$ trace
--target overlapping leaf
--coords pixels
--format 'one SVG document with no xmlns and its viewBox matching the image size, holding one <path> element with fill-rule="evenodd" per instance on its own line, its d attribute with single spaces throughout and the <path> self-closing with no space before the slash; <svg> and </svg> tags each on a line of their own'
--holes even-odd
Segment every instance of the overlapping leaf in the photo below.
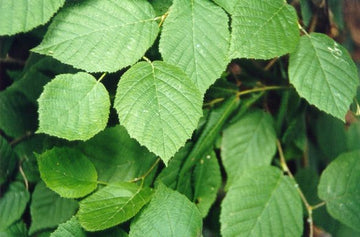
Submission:
<svg viewBox="0 0 360 237">
<path fill-rule="evenodd" d="M 86 156 L 80 152 L 76 150 L 68 148 L 54 148 L 37 156 L 40 174 L 42 179 L 48 187 L 62 196 L 68 198 L 76 198 L 85 196 L 94 190 L 97 186 L 97 173 L 94 166 Z"/>
<path fill-rule="evenodd" d="M 346 49 L 324 34 L 312 33 L 313 34 L 303 36 L 296 51 L 290 55 L 289 72 L 289 77 L 290 81 L 294 86 L 299 94 L 306 99 L 309 103 L 313 104 L 320 109 L 344 121 L 346 113 L 355 95 L 359 81 L 356 67 Z"/>
<path fill-rule="evenodd" d="M 233 183 L 222 203 L 220 220 L 222 236 L 252 237 L 269 236 L 301 236 L 303 227 L 302 203 L 293 183 L 288 177 L 283 175 L 281 171 L 273 167 L 263 167 L 251 169 Z"/>
<path fill-rule="evenodd" d="M 243 174 L 243 172 L 253 167 L 265 165 L 269 165 L 276 151 L 276 136 L 271 116 L 265 112 L 259 111 L 253 111 L 255 112 L 250 112 L 245 115 L 238 121 L 226 129 L 223 134 L 222 147 L 222 159 L 227 175 L 227 186 L 231 185 L 237 178 Z"/>
<path fill-rule="evenodd" d="M 319 197 L 326 202 L 326 207 L 329 213 L 335 218 L 354 229 L 360 231 L 360 173 L 360 150 L 342 154 L 325 169 L 321 176 L 318 191 Z"/>
<path fill-rule="evenodd" d="M 245 58 L 268 59 L 286 54 L 294 51 L 298 43 L 299 33 L 297 22 L 297 15 L 295 9 L 283 0 L 254 0 L 250 1 L 246 0 L 237 0 L 233 10 L 231 13 L 232 19 L 231 53 L 231 58 Z"/>
<path fill-rule="evenodd" d="M 160 45 L 160 51 L 163 57 L 164 61 L 177 66 L 184 70 L 187 74 L 195 83 L 203 94 L 208 88 L 221 74 L 225 69 L 228 62 L 229 35 L 228 24 L 228 17 L 222 9 L 211 2 L 206 0 L 174 0 L 164 24 L 161 36 Z"/>
<path fill-rule="evenodd" d="M 151 151 L 158 155 L 166 164 L 179 148 L 184 145 L 187 139 L 190 138 L 193 131 L 196 127 L 202 112 L 202 98 L 201 94 L 192 82 L 183 71 L 176 67 L 160 61 L 156 61 L 152 63 L 144 62 L 138 63 L 128 70 L 122 77 L 118 85 L 115 101 L 115 107 L 119 116 L 120 123 L 126 128 L 130 135 Z"/>
<path fill-rule="evenodd" d="M 150 199 L 152 195 L 152 190 L 149 188 L 143 188 L 133 183 L 117 183 L 115 184 L 111 184 L 84 199 L 80 203 L 80 208 L 77 214 L 80 223 L 85 230 L 92 231 L 103 230 L 114 226 L 126 221 L 135 215 Z"/>
<path fill-rule="evenodd" d="M 42 132 L 51 135 L 71 140 L 87 140 L 105 128 L 107 123 L 110 110 L 110 99 L 107 91 L 103 84 L 97 81 L 94 77 L 86 73 L 80 72 L 76 74 L 65 74 L 59 75 L 45 86 L 43 92 L 38 100 L 39 104 L 39 127 L 38 132 Z"/>
<path fill-rule="evenodd" d="M 158 24 L 154 21 L 155 15 L 154 10 L 148 1 L 144 0 L 124 0 L 120 1 L 112 0 L 86 0 L 81 2 L 72 2 L 55 17 L 46 34 L 42 43 L 32 50 L 35 52 L 52 56 L 64 63 L 70 64 L 77 68 L 83 69 L 89 72 L 95 72 L 104 71 L 113 72 L 127 66 L 135 63 L 153 43 L 158 33 Z"/>
<path fill-rule="evenodd" d="M 59 225 L 57 229 L 49 236 L 51 237 L 86 237 L 85 231 L 82 229 L 76 217 L 72 217 L 70 220 L 64 223 Z"/>
<path fill-rule="evenodd" d="M 150 203 L 136 218 L 131 224 L 129 236 L 134 237 L 152 236 L 161 237 L 179 237 L 188 236 L 201 237 L 202 221 L 200 213 L 195 205 L 191 202 L 183 195 L 166 187 L 166 186 L 160 183 Z"/>
<path fill-rule="evenodd" d="M 0 35 L 11 35 L 16 33 L 29 31 L 39 25 L 45 24 L 52 16 L 65 2 L 65 0 L 15 0 L 17 1 L 0 0 Z"/>
<path fill-rule="evenodd" d="M 0 185 L 2 185 L 5 181 L 6 183 L 7 178 L 12 172 L 14 170 L 17 159 L 17 158 L 11 147 L 6 140 L 2 137 L 0 137 Z"/>
</svg>

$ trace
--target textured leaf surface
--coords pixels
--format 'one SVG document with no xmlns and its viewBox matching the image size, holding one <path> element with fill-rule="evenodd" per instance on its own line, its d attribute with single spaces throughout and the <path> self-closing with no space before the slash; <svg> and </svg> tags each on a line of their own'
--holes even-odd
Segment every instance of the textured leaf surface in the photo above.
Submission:
<svg viewBox="0 0 360 237">
<path fill-rule="evenodd" d="M 64 63 L 70 64 L 78 68 L 91 72 L 107 71 L 112 72 L 116 71 L 122 68 L 135 63 L 153 43 L 158 33 L 158 25 L 154 19 L 155 15 L 153 8 L 146 0 L 124 0 L 120 1 L 112 0 L 85 0 L 80 3 L 74 2 L 69 6 L 61 11 L 53 20 L 41 44 L 32 50 L 35 52 L 49 55 L 59 60 Z"/>
<path fill-rule="evenodd" d="M 0 236 L 3 237 L 28 237 L 28 232 L 26 228 L 25 223 L 21 221 L 19 221 L 13 224 L 8 228 L 5 230 L 1 230 L 0 228 Z"/>
<path fill-rule="evenodd" d="M 199 91 L 185 73 L 176 67 L 160 61 L 156 61 L 152 63 L 144 62 L 138 63 L 128 70 L 122 77 L 118 85 L 115 101 L 115 107 L 118 113 L 120 122 L 126 128 L 130 135 L 151 151 L 158 155 L 166 164 L 179 148 L 184 145 L 187 139 L 191 137 L 193 131 L 197 126 L 199 119 L 202 114 L 202 97 Z"/>
<path fill-rule="evenodd" d="M 17 159 L 17 158 L 12 148 L 8 143 L 3 137 L 0 137 L 0 185 L 2 185 L 5 181 L 6 183 L 7 178 L 13 171 L 14 170 Z"/>
<path fill-rule="evenodd" d="M 169 14 L 164 23 L 159 48 L 164 61 L 177 66 L 184 70 L 187 74 L 195 83 L 203 94 L 208 88 L 221 74 L 224 71 L 229 60 L 227 59 L 229 44 L 228 17 L 222 9 L 211 2 L 206 0 L 174 0 L 169 12 Z"/>
<path fill-rule="evenodd" d="M 17 0 L 13 1 L 5 0 L 0 0 L 0 35 L 11 35 L 16 33 L 29 31 L 39 25 L 45 24 L 52 16 L 65 2 L 65 0 Z"/>
<path fill-rule="evenodd" d="M 248 237 L 271 236 L 301 236 L 303 227 L 302 203 L 292 181 L 287 177 L 283 175 L 281 171 L 273 167 L 263 167 L 251 169 L 247 172 L 231 186 L 221 206 L 221 214 L 220 219 L 222 237 L 235 236 L 240 237 L 244 236 Z"/>
<path fill-rule="evenodd" d="M 0 230 L 4 230 L 11 226 L 14 222 L 20 219 L 23 213 L 30 198 L 30 195 L 23 184 L 19 182 L 15 182 L 10 184 L 8 191 L 0 198 Z"/>
<path fill-rule="evenodd" d="M 359 217 L 360 209 L 360 150 L 342 154 L 327 167 L 321 175 L 318 191 L 319 197 L 326 202 L 326 206 L 329 213 L 336 219 L 356 230 L 360 232 L 360 215 Z"/>
<path fill-rule="evenodd" d="M 72 217 L 70 220 L 64 223 L 59 225 L 57 229 L 49 236 L 51 237 L 86 237 L 86 233 L 85 232 L 81 227 L 76 217 Z"/>
<path fill-rule="evenodd" d="M 300 96 L 305 98 L 309 103 L 313 104 L 320 109 L 344 121 L 346 113 L 356 93 L 356 89 L 359 83 L 359 81 L 356 67 L 346 49 L 327 36 L 319 33 L 313 33 L 309 35 L 301 37 L 299 45 L 296 51 L 290 55 L 289 70 L 289 79 L 296 89 Z"/>
<path fill-rule="evenodd" d="M 152 195 L 152 190 L 148 188 L 142 188 L 134 183 L 119 183 L 115 184 L 111 184 L 86 198 L 80 202 L 80 208 L 77 216 L 82 227 L 89 231 L 94 231 L 106 229 L 119 224 L 131 218 L 149 201 Z"/>
<path fill-rule="evenodd" d="M 276 136 L 271 116 L 265 112 L 261 111 L 253 111 L 255 112 L 250 112 L 245 115 L 238 121 L 226 129 L 223 134 L 222 147 L 221 151 L 222 159 L 228 178 L 227 185 L 230 185 L 247 170 L 253 167 L 265 165 L 269 165 L 276 151 Z"/>
<path fill-rule="evenodd" d="M 124 127 L 118 125 L 118 126 L 106 129 L 85 143 L 79 144 L 78 148 L 89 158 L 96 168 L 98 175 L 100 181 L 111 183 L 122 181 L 129 181 L 144 174 L 156 160 L 156 156 L 138 143 L 138 142 L 130 137 Z M 147 178 L 151 178 L 150 174 Z"/>
<path fill-rule="evenodd" d="M 62 196 L 68 198 L 77 198 L 85 196 L 94 190 L 97 186 L 97 173 L 94 166 L 91 162 L 85 155 L 78 151 L 70 148 L 54 148 L 37 156 L 40 174 L 42 179 L 48 187 Z"/>
<path fill-rule="evenodd" d="M 48 228 L 53 228 L 71 218 L 78 206 L 77 202 L 71 199 L 62 198 L 57 194 L 46 187 L 43 182 L 37 184 L 33 193 L 30 208 L 31 217 L 32 221 L 29 232 L 30 235 L 40 230 Z"/>
<path fill-rule="evenodd" d="M 232 58 L 245 58 L 268 59 L 286 54 L 295 50 L 298 43 L 299 33 L 297 22 L 297 15 L 295 9 L 283 0 L 254 0 L 250 1 L 246 0 L 237 0 L 237 1 L 232 14 L 232 23 L 231 54 Z"/>
<path fill-rule="evenodd" d="M 210 208 L 214 202 L 217 196 L 217 192 L 220 187 L 221 183 L 221 176 L 220 167 L 215 153 L 213 151 L 208 155 L 199 161 L 199 163 L 195 166 L 194 173 L 194 200 L 202 216 L 202 217 L 206 217 Z"/>
<path fill-rule="evenodd" d="M 202 224 L 202 220 L 201 215 L 196 206 L 185 197 L 179 193 L 168 188 L 164 185 L 160 183 L 150 203 L 136 218 L 136 219 L 131 223 L 129 237 L 141 237 L 145 236 L 152 237 L 166 237 L 201 236 Z"/>
<path fill-rule="evenodd" d="M 65 74 L 59 75 L 45 86 L 43 92 L 38 100 L 39 106 L 39 127 L 38 132 L 42 132 L 51 135 L 70 140 L 87 140 L 105 128 L 108 120 L 110 109 L 110 99 L 107 91 L 103 84 L 99 82 L 92 76 L 86 73 L 81 72 L 76 74 Z"/>
<path fill-rule="evenodd" d="M 229 13 L 233 13 L 235 4 L 236 4 L 238 0 L 214 0 L 215 4 L 216 3 L 223 8 Z"/>
</svg>

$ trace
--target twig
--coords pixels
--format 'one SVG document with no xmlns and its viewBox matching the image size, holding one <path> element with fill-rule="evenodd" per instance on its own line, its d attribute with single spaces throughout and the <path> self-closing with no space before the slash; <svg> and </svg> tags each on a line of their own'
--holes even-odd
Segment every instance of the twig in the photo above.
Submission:
<svg viewBox="0 0 360 237">
<path fill-rule="evenodd" d="M 264 86 L 266 87 L 255 88 L 247 90 L 237 92 L 236 95 L 238 97 L 255 92 L 260 92 L 270 90 L 289 89 L 287 88 L 289 87 L 281 86 Z"/>
<path fill-rule="evenodd" d="M 160 158 L 158 158 L 154 163 L 149 169 L 149 170 L 146 171 L 145 174 L 144 174 L 139 177 L 135 178 L 129 182 L 136 182 L 141 180 L 144 181 L 144 180 L 151 172 L 156 166 L 160 161 Z"/>
<path fill-rule="evenodd" d="M 319 208 L 327 204 L 325 203 L 327 202 L 322 202 L 318 204 L 312 206 L 312 210 L 318 209 Z"/>
<path fill-rule="evenodd" d="M 0 58 L 0 63 L 6 63 L 17 64 L 23 66 L 25 65 L 25 61 L 13 58 L 9 56 L 6 56 L 6 58 Z"/>
<path fill-rule="evenodd" d="M 275 64 L 278 59 L 278 57 L 277 57 L 275 58 L 274 58 L 265 66 L 264 71 L 269 71 L 274 64 Z"/>
<path fill-rule="evenodd" d="M 21 164 L 20 162 L 19 169 L 20 173 L 22 176 L 24 180 L 24 183 L 27 191 L 29 188 L 29 186 L 27 178 L 22 168 Z"/>
<path fill-rule="evenodd" d="M 27 131 L 25 134 L 20 137 L 16 138 L 10 142 L 9 141 L 9 145 L 13 147 L 20 143 L 21 142 L 25 140 L 35 134 L 31 131 Z"/>
</svg>

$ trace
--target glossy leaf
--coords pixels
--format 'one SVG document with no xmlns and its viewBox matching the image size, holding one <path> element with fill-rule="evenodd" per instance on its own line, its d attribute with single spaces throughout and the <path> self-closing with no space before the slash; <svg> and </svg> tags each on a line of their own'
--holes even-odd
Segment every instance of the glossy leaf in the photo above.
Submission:
<svg viewBox="0 0 360 237">
<path fill-rule="evenodd" d="M 185 73 L 176 67 L 160 61 L 156 61 L 152 63 L 144 62 L 138 63 L 129 69 L 122 77 L 118 85 L 115 101 L 115 107 L 119 116 L 120 123 L 126 128 L 132 138 L 135 138 L 140 143 L 159 156 L 167 164 L 169 160 L 176 152 L 191 136 L 193 131 L 196 127 L 202 112 L 202 97 L 200 93 Z"/>
<path fill-rule="evenodd" d="M 80 225 L 76 217 L 72 217 L 71 219 L 64 223 L 59 225 L 57 229 L 49 236 L 51 237 L 86 237 L 86 233 L 85 232 Z"/>
<path fill-rule="evenodd" d="M 56 12 L 65 2 L 65 0 L 15 0 L 17 1 L 0 0 L 0 35 L 12 35 L 21 32 L 25 32 L 30 30 L 36 27 L 36 26 L 45 24 Z"/>
<path fill-rule="evenodd" d="M 160 183 L 150 203 L 136 218 L 131 224 L 129 236 L 132 237 L 141 237 L 145 236 L 152 237 L 166 237 L 170 236 L 174 237 L 191 236 L 201 236 L 202 225 L 202 221 L 200 213 L 194 204 L 191 202 L 184 196 L 179 193 L 168 188 L 164 185 Z"/>
<path fill-rule="evenodd" d="M 305 98 L 309 103 L 313 104 L 320 109 L 344 121 L 346 112 L 347 112 L 355 94 L 359 81 L 356 67 L 346 49 L 324 34 L 314 33 L 302 37 L 296 51 L 290 55 L 289 70 L 289 77 L 290 81 L 294 86 L 301 97 Z"/>
<path fill-rule="evenodd" d="M 59 75 L 45 86 L 43 92 L 38 100 L 39 106 L 39 128 L 37 132 L 51 135 L 70 140 L 86 140 L 92 137 L 106 127 L 108 119 L 110 107 L 110 99 L 107 91 L 103 84 L 99 82 L 92 76 L 86 73 L 81 72 L 76 74 L 65 74 Z"/>
<path fill-rule="evenodd" d="M 54 148 L 37 156 L 40 174 L 42 179 L 48 187 L 59 194 L 60 196 L 68 198 L 77 198 L 85 196 L 94 190 L 97 186 L 97 174 L 94 166 L 86 156 L 80 152 L 76 150 L 68 148 Z"/>
<path fill-rule="evenodd" d="M 89 72 L 98 72 L 103 71 L 114 72 L 129 65 L 133 64 L 144 55 L 145 51 L 153 44 L 158 32 L 158 24 L 154 21 L 155 13 L 151 5 L 145 0 L 124 0 L 120 1 L 112 0 L 85 0 L 80 3 L 76 2 L 71 3 L 58 14 L 53 20 L 41 44 L 32 50 L 35 52 L 51 56 L 59 60 L 64 63 L 72 65 L 77 68 L 83 69 Z"/>
<path fill-rule="evenodd" d="M 150 199 L 152 195 L 152 190 L 148 187 L 143 188 L 134 183 L 117 183 L 115 184 L 111 184 L 84 199 L 80 203 L 80 208 L 77 214 L 80 223 L 85 230 L 94 231 L 103 230 L 114 226 L 126 221 L 135 215 Z"/>
<path fill-rule="evenodd" d="M 231 58 L 245 58 L 268 59 L 283 55 L 294 51 L 298 43 L 299 38 L 299 34 L 296 11 L 292 6 L 288 5 L 286 1 L 282 0 L 254 0 L 250 1 L 246 0 L 237 0 L 233 12 L 231 12 L 232 19 L 231 54 Z"/>
<path fill-rule="evenodd" d="M 19 182 L 14 182 L 10 184 L 8 189 L 5 193 L 0 199 L 0 230 L 5 230 L 13 224 L 18 220 L 20 220 L 30 198 L 30 194 L 25 188 L 24 184 Z"/>
<path fill-rule="evenodd" d="M 266 165 L 270 165 L 272 159 L 276 151 L 276 135 L 271 116 L 265 112 L 259 110 L 257 111 L 249 112 L 236 122 L 224 130 L 222 144 L 221 155 L 224 167 L 226 171 L 228 180 L 227 181 L 227 186 L 231 185 L 236 180 L 247 170 L 254 167 Z"/>
<path fill-rule="evenodd" d="M 221 74 L 226 68 L 228 61 L 229 38 L 228 21 L 228 17 L 222 9 L 211 2 L 206 0 L 174 0 L 164 24 L 161 36 L 159 49 L 165 62 L 175 65 L 184 70 L 203 94 L 208 88 Z"/>
<path fill-rule="evenodd" d="M 338 158 L 331 163 L 323 172 L 320 178 L 320 182 L 318 188 L 319 197 L 326 202 L 326 207 L 331 216 L 354 229 L 360 232 L 360 215 L 359 217 L 360 208 L 360 150 L 350 152 L 341 154 Z"/>
<path fill-rule="evenodd" d="M 77 202 L 71 199 L 66 199 L 61 197 L 57 194 L 46 187 L 43 182 L 37 184 L 32 195 L 32 200 L 30 206 L 30 212 L 32 221 L 29 232 L 30 235 L 38 231 L 49 228 L 53 228 L 71 218 L 74 214 L 78 206 Z"/>
<path fill-rule="evenodd" d="M 301 236 L 303 229 L 303 221 L 302 204 L 299 196 L 295 188 L 295 184 L 291 181 L 289 177 L 284 176 L 281 171 L 273 167 L 263 167 L 251 169 L 233 183 L 221 205 L 221 214 L 220 219 L 222 237 L 235 236 L 239 237 L 246 236 Z"/>
</svg>

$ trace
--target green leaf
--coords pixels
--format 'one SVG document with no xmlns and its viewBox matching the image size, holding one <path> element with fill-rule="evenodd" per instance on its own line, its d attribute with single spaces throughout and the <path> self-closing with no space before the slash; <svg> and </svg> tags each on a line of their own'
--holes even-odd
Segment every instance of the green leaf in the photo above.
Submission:
<svg viewBox="0 0 360 237">
<path fill-rule="evenodd" d="M 59 225 L 57 229 L 49 236 L 51 237 L 86 237 L 86 233 L 85 232 L 81 227 L 76 217 L 72 217 L 71 219 L 64 223 Z"/>
<path fill-rule="evenodd" d="M 272 167 L 253 168 L 247 172 L 233 183 L 221 205 L 221 214 L 220 219 L 222 237 L 235 236 L 239 237 L 244 236 L 252 236 L 256 237 L 267 236 L 301 236 L 303 229 L 303 221 L 302 204 L 294 183 L 289 177 L 283 175 L 279 169 Z"/>
<path fill-rule="evenodd" d="M 12 35 L 21 32 L 25 32 L 30 30 L 36 27 L 36 26 L 45 24 L 57 11 L 65 2 L 65 0 L 15 0 L 17 1 L 0 0 L 0 35 Z"/>
<path fill-rule="evenodd" d="M 5 230 L 1 230 L 0 228 L 0 236 L 3 237 L 28 237 L 26 226 L 24 222 L 23 221 L 19 221 L 13 224 Z"/>
<path fill-rule="evenodd" d="M 197 126 L 198 121 L 202 114 L 202 96 L 195 86 L 185 73 L 176 67 L 160 61 L 156 61 L 152 63 L 144 62 L 139 62 L 128 70 L 122 77 L 118 85 L 115 101 L 115 107 L 118 113 L 120 122 L 127 130 L 132 138 L 138 140 L 140 144 L 145 146 L 151 151 L 158 155 L 167 164 L 169 160 L 176 152 L 180 147 L 184 145 L 187 139 L 191 137 L 193 131 Z"/>
<path fill-rule="evenodd" d="M 91 161 L 94 165 L 98 173 L 99 180 L 104 182 L 113 183 L 121 181 L 129 181 L 146 173 L 156 160 L 156 156 L 138 143 L 135 139 L 131 139 L 124 127 L 118 125 L 118 126 L 106 129 L 91 139 L 77 146 Z M 151 175 L 149 175 L 146 180 L 151 179 Z"/>
<path fill-rule="evenodd" d="M 258 110 L 246 114 L 241 119 L 224 130 L 223 136 L 221 153 L 223 164 L 227 174 L 227 186 L 231 185 L 236 180 L 247 170 L 253 167 L 266 165 L 270 165 L 272 159 L 276 151 L 276 135 L 273 124 L 272 118 L 268 113 Z"/>
<path fill-rule="evenodd" d="M 5 230 L 18 220 L 20 219 L 25 209 L 30 198 L 30 195 L 23 184 L 19 182 L 14 182 L 10 184 L 9 189 L 5 193 L 0 199 L 0 230 Z"/>
<path fill-rule="evenodd" d="M 229 13 L 233 13 L 235 5 L 236 4 L 238 0 L 214 0 L 215 4 L 216 3 L 223 8 Z"/>
<path fill-rule="evenodd" d="M 53 228 L 71 218 L 75 212 L 78 207 L 77 201 L 70 199 L 61 198 L 59 195 L 47 188 L 43 182 L 36 184 L 34 191 L 32 195 L 32 199 L 30 207 L 31 218 L 32 222 L 30 227 L 29 234 L 31 235 L 37 231 L 49 228 Z"/>
<path fill-rule="evenodd" d="M 97 173 L 94 166 L 86 156 L 77 150 L 69 148 L 56 148 L 56 147 L 37 156 L 40 174 L 42 179 L 48 187 L 59 194 L 60 196 L 68 198 L 77 198 L 85 196 L 97 188 Z"/>
<path fill-rule="evenodd" d="M 43 92 L 38 100 L 39 106 L 39 126 L 38 133 L 42 132 L 51 135 L 70 140 L 86 140 L 92 137 L 106 127 L 110 110 L 110 99 L 107 91 L 103 84 L 97 81 L 94 77 L 86 73 L 80 72 L 76 74 L 65 74 L 59 75 L 45 86 Z"/>
<path fill-rule="evenodd" d="M 359 144 L 360 138 L 360 122 L 358 119 L 358 121 L 353 123 L 348 127 L 346 137 L 346 141 L 348 151 L 360 149 L 360 142 Z"/>
<path fill-rule="evenodd" d="M 293 7 L 289 5 L 283 0 L 254 0 L 250 1 L 246 0 L 238 0 L 231 15 L 232 15 L 232 21 L 231 54 L 231 58 L 245 58 L 268 59 L 283 55 L 288 53 L 294 51 L 298 43 L 299 38 L 299 34 L 296 11 Z"/>
<path fill-rule="evenodd" d="M 202 216 L 202 217 L 206 217 L 208 213 L 210 208 L 216 199 L 217 195 L 217 192 L 220 187 L 222 181 L 221 176 L 220 167 L 215 153 L 213 151 L 208 155 L 199 161 L 199 163 L 195 166 L 194 173 L 194 198 L 193 200 L 196 204 Z"/>
<path fill-rule="evenodd" d="M 141 237 L 145 236 L 152 237 L 166 237 L 201 236 L 202 224 L 202 220 L 201 215 L 196 206 L 183 195 L 166 187 L 166 186 L 160 183 L 150 203 L 135 219 L 131 224 L 129 236 L 132 237 Z"/>
<path fill-rule="evenodd" d="M 14 170 L 17 159 L 17 157 L 13 151 L 13 149 L 3 137 L 0 137 L 0 185 L 1 185 L 6 182 L 7 178 L 13 171 Z"/>
<path fill-rule="evenodd" d="M 342 154 L 327 167 L 321 175 L 318 190 L 319 197 L 326 202 L 327 209 L 331 216 L 352 228 L 358 231 L 360 231 L 360 172 L 360 149 L 355 151 Z"/>
<path fill-rule="evenodd" d="M 289 70 L 289 79 L 296 89 L 300 96 L 305 98 L 309 103 L 313 104 L 320 109 L 344 121 L 346 112 L 347 112 L 355 94 L 359 81 L 356 67 L 346 49 L 324 34 L 314 33 L 302 37 L 296 51 L 290 55 Z"/>
<path fill-rule="evenodd" d="M 80 202 L 80 208 L 77 214 L 80 223 L 86 231 L 94 231 L 103 230 L 114 226 L 126 221 L 135 215 L 151 198 L 152 194 L 152 190 L 148 187 L 143 188 L 133 183 L 117 183 L 115 184 L 111 184 L 86 198 Z"/>
<path fill-rule="evenodd" d="M 83 69 L 89 72 L 98 72 L 103 71 L 114 72 L 129 65 L 133 64 L 143 56 L 146 51 L 153 43 L 158 33 L 158 25 L 154 19 L 156 14 L 149 2 L 145 0 L 124 0 L 120 1 L 112 0 L 85 0 L 80 3 L 76 2 L 70 3 L 68 7 L 62 9 L 53 20 L 41 44 L 32 50 L 41 54 L 49 55 L 64 63 L 72 65 L 77 68 Z"/>
<path fill-rule="evenodd" d="M 171 5 L 172 5 L 173 0 L 150 0 L 150 2 L 152 5 L 157 15 L 162 15 L 166 13 Z"/>
<path fill-rule="evenodd" d="M 209 88 L 226 68 L 228 61 L 229 38 L 228 21 L 228 17 L 222 9 L 211 2 L 206 0 L 174 0 L 169 12 L 169 14 L 164 23 L 160 41 L 159 49 L 165 62 L 175 65 L 184 70 L 197 86 L 202 94 Z"/>
</svg>

